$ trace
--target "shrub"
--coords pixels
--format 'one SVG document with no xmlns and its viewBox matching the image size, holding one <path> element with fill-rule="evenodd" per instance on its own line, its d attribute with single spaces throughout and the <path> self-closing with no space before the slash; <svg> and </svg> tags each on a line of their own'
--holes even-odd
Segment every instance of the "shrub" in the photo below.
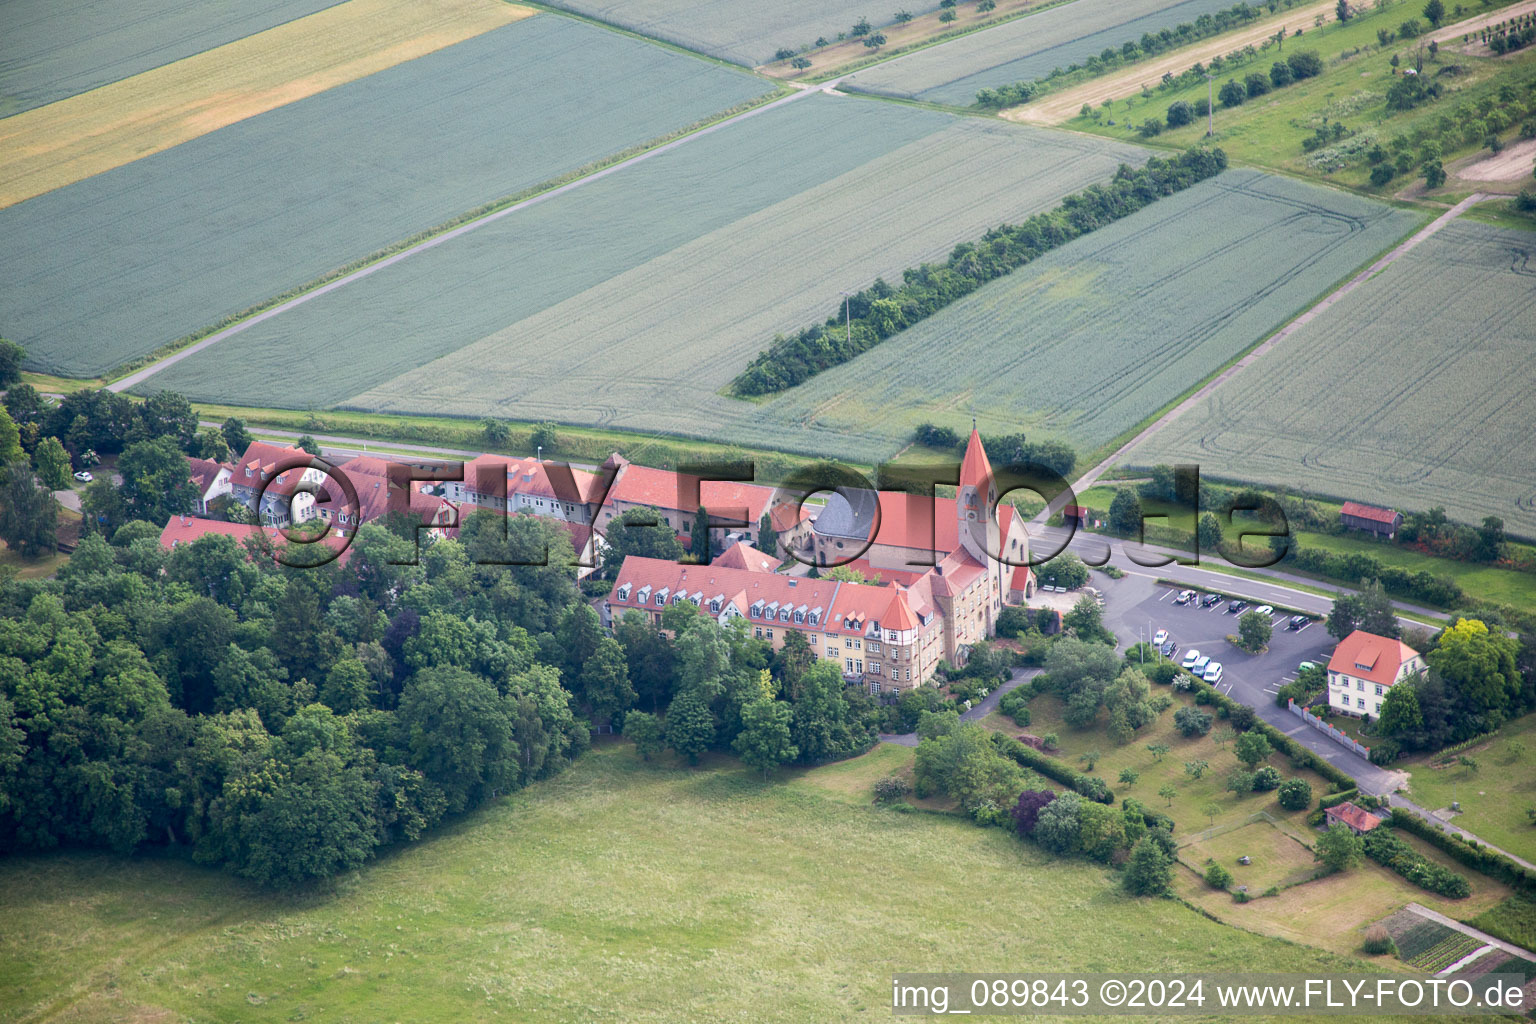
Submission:
<svg viewBox="0 0 1536 1024">
<path fill-rule="evenodd" d="M 1515 205 L 1516 209 L 1522 212 L 1536 212 L 1536 190 L 1527 188 L 1521 190 L 1515 201 Z"/>
<path fill-rule="evenodd" d="M 1392 827 L 1411 833 L 1429 842 L 1464 865 L 1523 891 L 1536 893 L 1536 873 L 1528 872 L 1513 861 L 1487 848 L 1463 842 L 1402 808 L 1394 808 L 1391 817 Z"/>
<path fill-rule="evenodd" d="M 1210 731 L 1213 721 L 1212 715 L 1199 709 L 1186 706 L 1178 710 L 1174 717 L 1175 725 L 1184 736 L 1189 737 L 1204 735 Z"/>
<path fill-rule="evenodd" d="M 1295 80 L 1300 80 L 1320 75 L 1324 69 L 1322 59 L 1315 51 L 1301 51 L 1290 55 L 1286 59 Z"/>
<path fill-rule="evenodd" d="M 906 795 L 909 790 L 909 786 L 905 780 L 897 776 L 887 776 L 876 781 L 874 785 L 874 796 L 876 801 L 883 803 L 897 800 Z"/>
<path fill-rule="evenodd" d="M 1027 837 L 1032 834 L 1040 812 L 1056 798 L 1056 794 L 1048 790 L 1025 790 L 1019 797 L 1012 813 L 1018 835 Z"/>
<path fill-rule="evenodd" d="M 1104 779 L 1082 774 L 1063 762 L 1048 756 L 1012 738 L 995 732 L 991 738 L 1000 751 L 1021 765 L 1071 788 L 1077 793 L 1093 801 L 1106 804 L 1113 803 L 1113 795 Z"/>
<path fill-rule="evenodd" d="M 1466 878 L 1442 866 L 1429 861 L 1385 827 L 1378 827 L 1365 834 L 1363 846 L 1366 855 L 1392 870 L 1419 887 L 1453 899 L 1464 898 L 1470 894 L 1470 885 Z"/>
<path fill-rule="evenodd" d="M 1229 79 L 1219 90 L 1217 97 L 1223 107 L 1232 108 L 1243 104 L 1247 98 L 1247 92 L 1244 86 L 1240 84 L 1233 79 Z"/>
<path fill-rule="evenodd" d="M 1395 953 L 1395 944 L 1384 927 L 1376 923 L 1367 930 L 1362 947 L 1363 952 L 1372 955 L 1380 955 Z"/>
<path fill-rule="evenodd" d="M 1166 123 L 1169 128 L 1177 128 L 1191 123 L 1194 119 L 1194 111 L 1188 102 L 1182 101 L 1177 101 L 1169 106 L 1166 116 Z"/>
<path fill-rule="evenodd" d="M 1283 60 L 1274 62 L 1270 71 L 1270 78 L 1272 85 L 1276 88 L 1283 88 L 1291 84 L 1294 80 L 1294 75 L 1289 64 Z"/>
<path fill-rule="evenodd" d="M 1269 77 L 1261 73 L 1255 72 L 1247 76 L 1244 83 L 1248 99 L 1256 98 L 1269 92 L 1271 87 L 1271 81 Z"/>
<path fill-rule="evenodd" d="M 1231 874 L 1225 867 L 1218 863 L 1212 863 L 1205 873 L 1204 878 L 1207 884 L 1216 889 L 1225 890 L 1232 884 L 1233 879 Z"/>
<path fill-rule="evenodd" d="M 1383 162 L 1375 165 L 1372 169 L 1370 175 L 1370 184 L 1375 187 L 1383 187 L 1390 183 L 1395 176 L 1394 167 L 1389 163 Z"/>
<path fill-rule="evenodd" d="M 1270 765 L 1264 765 L 1254 773 L 1252 787 L 1253 791 L 1265 792 L 1274 790 L 1282 784 L 1282 777 L 1277 769 Z"/>
<path fill-rule="evenodd" d="M 1310 806 L 1312 798 L 1311 787 L 1304 779 L 1292 778 L 1284 781 L 1278 787 L 1277 798 L 1281 807 L 1292 811 L 1305 809 Z"/>
</svg>

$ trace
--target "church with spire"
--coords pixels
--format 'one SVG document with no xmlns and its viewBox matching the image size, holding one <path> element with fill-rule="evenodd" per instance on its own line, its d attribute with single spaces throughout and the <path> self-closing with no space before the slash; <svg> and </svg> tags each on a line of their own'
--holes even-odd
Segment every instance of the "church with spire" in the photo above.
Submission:
<svg viewBox="0 0 1536 1024">
<path fill-rule="evenodd" d="M 1002 607 L 1024 602 L 1034 591 L 1025 523 L 1010 505 L 997 507 L 997 486 L 981 439 L 974 426 L 961 464 L 955 498 L 933 498 L 897 491 L 834 492 L 794 549 L 799 558 L 818 566 L 848 565 L 862 574 L 865 584 L 801 577 L 772 572 L 752 550 L 728 550 L 707 566 L 688 566 L 656 559 L 627 558 L 601 611 L 609 625 L 633 608 L 660 622 L 660 612 L 669 602 L 692 600 L 702 612 L 722 621 L 744 618 L 755 636 L 780 647 L 788 630 L 803 633 L 816 655 L 839 663 L 846 679 L 876 694 L 899 692 L 929 681 L 940 661 L 963 666 L 974 643 L 993 635 Z"/>
</svg>

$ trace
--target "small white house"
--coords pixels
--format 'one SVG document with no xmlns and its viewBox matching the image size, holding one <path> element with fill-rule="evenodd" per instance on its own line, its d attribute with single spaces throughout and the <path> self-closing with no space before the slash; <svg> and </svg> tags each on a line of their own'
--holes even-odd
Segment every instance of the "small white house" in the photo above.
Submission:
<svg viewBox="0 0 1536 1024">
<path fill-rule="evenodd" d="M 1413 675 L 1423 672 L 1426 666 L 1422 655 L 1399 640 L 1356 630 L 1339 643 L 1327 667 L 1329 706 L 1350 715 L 1378 717 L 1390 687 Z"/>
</svg>

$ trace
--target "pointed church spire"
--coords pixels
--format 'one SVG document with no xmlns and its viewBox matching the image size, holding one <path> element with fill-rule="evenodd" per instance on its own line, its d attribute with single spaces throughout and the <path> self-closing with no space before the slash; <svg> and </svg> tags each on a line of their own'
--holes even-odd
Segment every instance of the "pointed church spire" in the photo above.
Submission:
<svg viewBox="0 0 1536 1024">
<path fill-rule="evenodd" d="M 977 488 L 981 495 L 986 496 L 992 472 L 979 432 L 973 424 L 973 429 L 968 441 L 960 472 L 959 483 L 962 488 L 969 486 Z"/>
</svg>

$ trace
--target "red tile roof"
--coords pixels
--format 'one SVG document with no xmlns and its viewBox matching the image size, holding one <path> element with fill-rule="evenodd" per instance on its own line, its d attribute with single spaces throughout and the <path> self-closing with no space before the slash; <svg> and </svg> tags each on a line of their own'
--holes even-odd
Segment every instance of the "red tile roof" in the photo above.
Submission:
<svg viewBox="0 0 1536 1024">
<path fill-rule="evenodd" d="M 713 559 L 710 565 L 764 572 L 772 572 L 778 567 L 779 560 L 744 542 L 735 542 Z"/>
<path fill-rule="evenodd" d="M 1327 809 L 1326 813 L 1327 817 L 1341 821 L 1347 824 L 1358 832 L 1368 831 L 1377 827 L 1381 820 L 1348 800 Z"/>
<path fill-rule="evenodd" d="M 1360 518 L 1389 525 L 1393 523 L 1397 514 L 1394 510 L 1350 501 L 1344 503 L 1341 508 L 1342 515 Z"/>
<path fill-rule="evenodd" d="M 283 468 L 276 479 L 265 486 L 265 494 L 289 497 L 296 493 L 304 471 L 301 467 L 307 466 L 312 456 L 298 447 L 253 441 L 234 465 L 231 482 L 235 486 L 261 491 L 263 487 L 263 478 Z"/>
<path fill-rule="evenodd" d="M 619 502 L 691 513 L 697 508 L 681 508 L 686 478 L 672 471 L 630 464 L 626 464 L 604 500 L 604 506 Z M 745 510 L 745 519 L 753 526 L 760 519 L 775 491 L 770 487 L 742 482 L 720 481 L 703 481 L 698 484 L 700 501 L 715 516 L 731 519 Z"/>
<path fill-rule="evenodd" d="M 1032 572 L 1030 566 L 1019 566 L 1014 568 L 1010 583 L 1010 590 L 1022 592 L 1026 591 L 1032 578 Z"/>
<path fill-rule="evenodd" d="M 211 460 L 189 457 L 188 461 L 190 478 L 198 490 L 200 496 L 205 496 L 216 480 L 220 472 L 228 467 Z"/>
<path fill-rule="evenodd" d="M 172 516 L 162 531 L 160 542 L 167 551 L 182 543 L 190 543 L 206 535 L 230 536 L 242 544 L 250 538 L 264 536 L 269 544 L 275 546 L 294 543 L 286 539 L 281 531 L 275 528 L 225 522 L 185 516 Z M 337 531 L 331 530 L 317 542 L 341 551 L 337 561 L 344 565 L 351 553 L 348 536 L 337 536 Z"/>
<path fill-rule="evenodd" d="M 978 431 L 973 425 L 973 430 L 969 438 L 960 471 L 959 480 L 960 486 L 975 486 L 985 498 L 992 473 L 991 467 Z"/>
<path fill-rule="evenodd" d="M 607 599 L 618 616 L 626 608 L 641 608 L 640 591 L 650 585 L 649 602 L 643 606 L 656 612 L 655 595 L 665 588 L 668 604 L 676 594 L 698 595 L 701 607 L 708 613 L 709 600 L 718 597 L 735 602 L 740 613 L 750 621 L 771 625 L 779 621 L 749 614 L 755 603 L 821 610 L 820 623 L 779 623 L 830 634 L 865 635 L 889 608 L 892 594 L 889 588 L 791 576 L 712 565 L 704 566 L 681 564 L 667 560 L 627 556 Z M 618 594 L 628 584 L 628 598 L 621 600 Z"/>
<path fill-rule="evenodd" d="M 908 605 L 903 592 L 900 588 L 895 588 L 891 601 L 882 617 L 881 624 L 882 628 L 889 630 L 909 630 L 917 628 L 918 622 Z"/>
<path fill-rule="evenodd" d="M 1389 686 L 1395 682 L 1404 663 L 1418 656 L 1418 652 L 1399 640 L 1381 636 L 1356 629 L 1338 645 L 1329 661 L 1328 671 L 1365 679 L 1373 683 Z"/>
<path fill-rule="evenodd" d="M 880 521 L 873 543 L 939 553 L 952 552 L 960 548 L 956 499 L 941 497 L 932 498 L 901 491 L 880 491 L 879 495 Z M 1006 538 L 1012 525 L 1013 506 L 999 502 L 997 510 L 1000 537 Z"/>
</svg>

